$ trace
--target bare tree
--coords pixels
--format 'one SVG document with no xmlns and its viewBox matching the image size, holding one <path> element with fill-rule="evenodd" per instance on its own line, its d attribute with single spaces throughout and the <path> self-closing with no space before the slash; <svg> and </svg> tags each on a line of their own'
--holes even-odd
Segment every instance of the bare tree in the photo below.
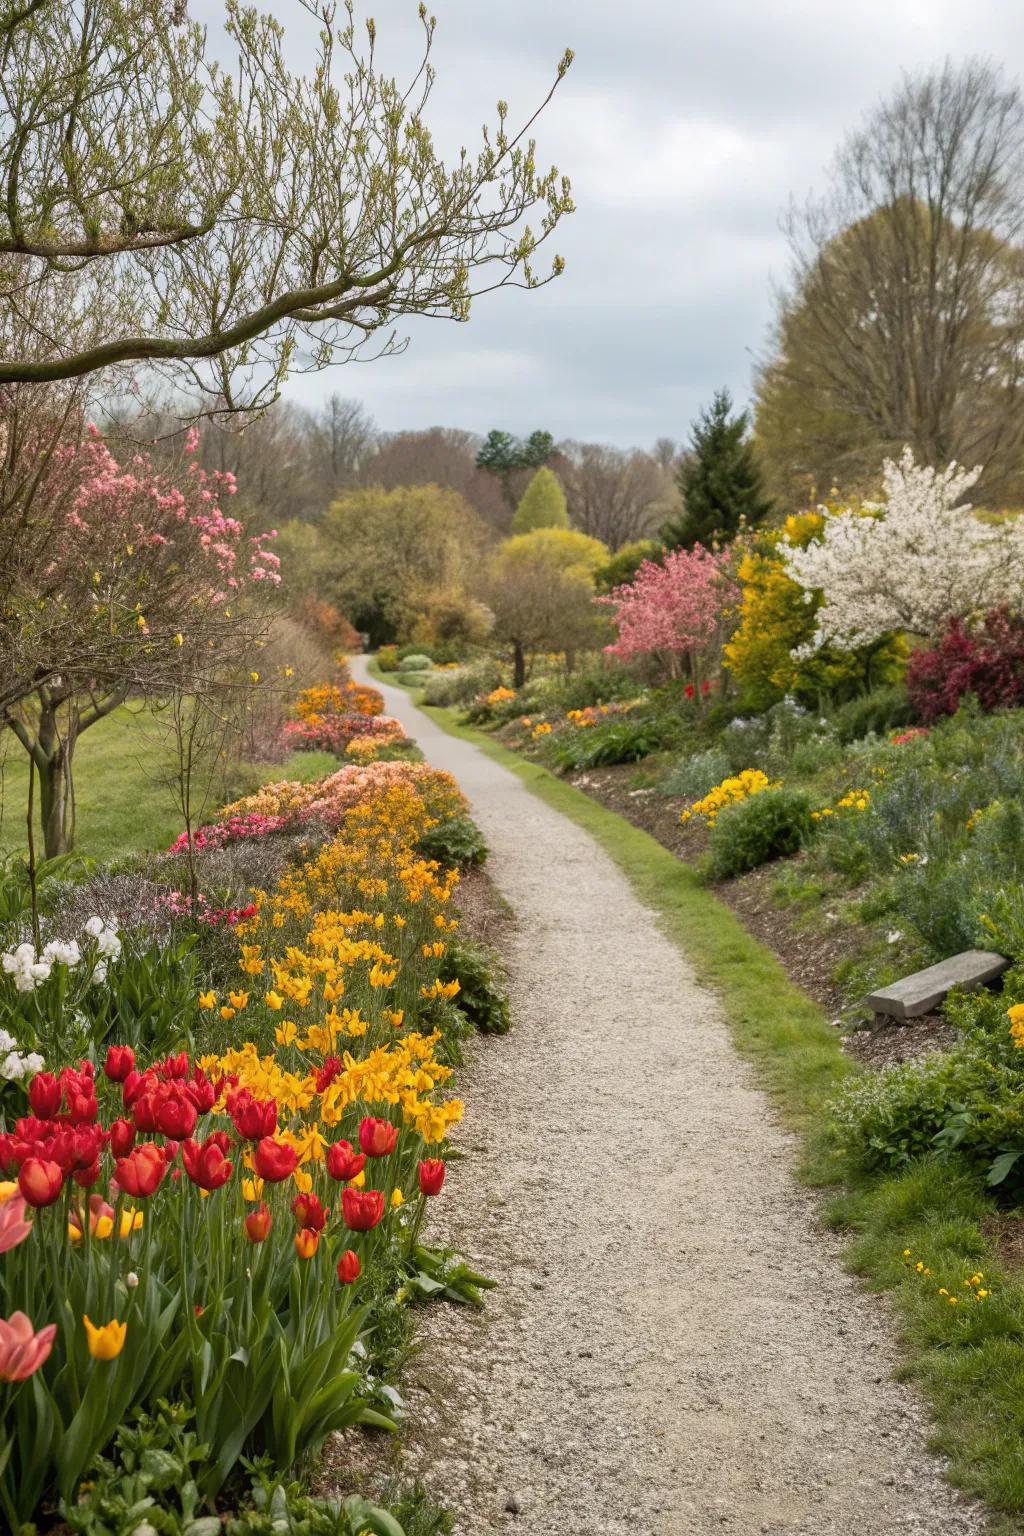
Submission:
<svg viewBox="0 0 1024 1536">
<path fill-rule="evenodd" d="M 0 383 L 56 381 L 141 364 L 168 370 L 233 408 L 267 403 L 294 368 L 316 369 L 353 356 L 380 332 L 380 351 L 397 346 L 392 327 L 410 313 L 464 320 L 476 293 L 548 281 L 534 266 L 537 250 L 572 206 L 568 182 L 553 169 L 540 171 L 530 131 L 538 113 L 513 130 L 502 101 L 476 155 L 464 150 L 449 166 L 438 155 L 424 116 L 435 75 L 430 59 L 435 23 L 422 4 L 423 55 L 411 81 L 400 83 L 378 70 L 375 22 L 365 19 L 365 45 L 357 41 L 354 0 L 301 0 L 298 11 L 315 39 L 316 67 L 303 77 L 286 65 L 283 27 L 275 17 L 229 2 L 224 25 L 236 60 L 233 73 L 208 55 L 206 29 L 188 21 L 182 0 L 27 0 L 0 12 L 0 306 L 21 314 L 41 303 L 56 319 L 41 336 L 40 354 L 0 353 Z M 74 301 L 63 313 L 49 300 L 75 277 Z M 541 112 L 572 61 L 565 53 Z M 92 335 L 66 321 L 89 319 Z"/>
<path fill-rule="evenodd" d="M 790 460 L 800 472 L 832 476 L 840 470 L 856 474 L 907 442 L 926 463 L 985 464 L 984 494 L 1004 497 L 1024 473 L 1024 253 L 1024 107 L 1019 90 L 990 65 L 976 61 L 909 78 L 847 139 L 837 156 L 828 193 L 789 215 L 788 228 L 794 260 L 793 282 L 780 301 L 775 351 L 760 380 L 757 433 L 768 458 Z"/>
<path fill-rule="evenodd" d="M 675 510 L 677 498 L 671 474 L 651 455 L 637 449 L 626 451 L 602 444 L 571 442 L 560 444 L 559 474 L 564 487 L 572 525 L 616 550 L 626 543 L 653 533 L 669 513 Z"/>
<path fill-rule="evenodd" d="M 498 481 L 475 463 L 480 440 L 472 433 L 452 428 L 435 427 L 426 430 L 398 432 L 381 437 L 361 466 L 361 479 L 365 485 L 379 485 L 389 490 L 402 486 L 431 484 L 455 491 L 473 507 L 489 527 L 507 532 L 510 515 Z"/>
</svg>

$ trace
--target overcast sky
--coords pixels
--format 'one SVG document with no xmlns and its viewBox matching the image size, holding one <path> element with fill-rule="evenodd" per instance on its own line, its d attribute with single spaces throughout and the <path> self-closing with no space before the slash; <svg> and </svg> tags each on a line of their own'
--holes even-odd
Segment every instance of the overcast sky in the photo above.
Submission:
<svg viewBox="0 0 1024 1536">
<path fill-rule="evenodd" d="M 764 346 L 772 313 L 773 286 L 785 278 L 787 260 L 778 220 L 790 197 L 823 185 L 834 149 L 846 130 L 908 70 L 979 54 L 1002 63 L 1012 77 L 1024 72 L 1024 7 L 1012 0 L 784 0 L 433 0 L 438 20 L 434 57 L 438 78 L 428 119 L 440 144 L 474 144 L 499 95 L 506 98 L 515 124 L 543 97 L 564 48 L 573 47 L 577 59 L 537 128 L 538 160 L 570 175 L 578 211 L 557 230 L 554 246 L 568 261 L 564 276 L 539 293 L 507 292 L 478 302 L 468 325 L 413 320 L 404 355 L 292 381 L 288 395 L 310 405 L 332 390 L 360 399 L 385 430 L 447 424 L 484 432 L 492 426 L 645 447 L 661 436 L 683 438 L 697 409 L 723 383 L 744 403 L 751 393 L 753 360 Z M 375 0 L 382 60 L 399 69 L 419 35 L 415 0 Z M 302 10 L 282 3 L 273 7 L 291 31 L 310 28 Z"/>
</svg>

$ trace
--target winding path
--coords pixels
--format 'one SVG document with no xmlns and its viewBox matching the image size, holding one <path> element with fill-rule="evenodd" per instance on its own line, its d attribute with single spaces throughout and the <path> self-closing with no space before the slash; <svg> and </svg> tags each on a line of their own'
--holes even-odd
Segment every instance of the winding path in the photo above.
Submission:
<svg viewBox="0 0 1024 1536">
<path fill-rule="evenodd" d="M 453 1200 L 444 1203 L 445 1234 L 500 1282 L 480 1317 L 439 1307 L 422 1313 L 427 1348 L 410 1369 L 410 1427 L 403 1435 L 402 1470 L 417 1476 L 456 1514 L 459 1536 L 517 1529 L 533 1536 L 687 1536 L 812 1533 L 816 1536 L 953 1536 L 984 1530 L 984 1516 L 943 1481 L 942 1464 L 925 1450 L 926 1416 L 911 1392 L 891 1379 L 896 1352 L 882 1304 L 842 1271 L 835 1242 L 817 1227 L 815 1198 L 792 1179 L 791 1143 L 731 1045 L 720 1010 L 606 853 L 581 829 L 528 792 L 517 778 L 471 744 L 448 736 L 399 689 L 385 687 L 386 709 L 401 719 L 431 762 L 456 774 L 491 849 L 490 873 L 517 916 L 510 961 L 516 1023 L 509 1039 L 482 1043 L 463 1078 L 468 1109 L 459 1141 L 467 1156 L 452 1169 Z M 361 659 L 352 671 L 369 681 Z"/>
</svg>

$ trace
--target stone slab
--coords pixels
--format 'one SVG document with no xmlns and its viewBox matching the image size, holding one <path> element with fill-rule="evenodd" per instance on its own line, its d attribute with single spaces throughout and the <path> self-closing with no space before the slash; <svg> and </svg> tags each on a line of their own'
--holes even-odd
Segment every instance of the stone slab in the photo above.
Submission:
<svg viewBox="0 0 1024 1536">
<path fill-rule="evenodd" d="M 970 949 L 903 979 L 868 996 L 864 1004 L 874 1012 L 900 1019 L 912 1018 L 932 1011 L 955 985 L 972 991 L 998 978 L 1012 964 L 1008 958 L 995 952 Z"/>
</svg>

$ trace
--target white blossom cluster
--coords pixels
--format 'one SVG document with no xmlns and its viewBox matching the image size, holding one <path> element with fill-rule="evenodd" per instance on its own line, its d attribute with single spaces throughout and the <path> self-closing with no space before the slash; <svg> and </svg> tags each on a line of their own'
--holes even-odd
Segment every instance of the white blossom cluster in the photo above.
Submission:
<svg viewBox="0 0 1024 1536">
<path fill-rule="evenodd" d="M 18 1081 L 27 1076 L 32 1077 L 44 1067 L 44 1058 L 36 1052 L 21 1052 L 15 1038 L 4 1029 L 0 1029 L 0 1079 Z"/>
<path fill-rule="evenodd" d="M 51 975 L 54 965 L 63 965 L 69 969 L 75 969 L 82 961 L 82 949 L 76 940 L 51 940 L 37 953 L 34 945 L 27 941 L 0 955 L 0 968 L 11 977 L 18 992 L 29 992 L 43 984 Z M 84 933 L 93 942 L 97 958 L 93 966 L 91 981 L 98 984 L 106 978 L 108 961 L 121 953 L 121 941 L 114 926 L 98 916 L 91 916 L 84 925 Z"/>
<path fill-rule="evenodd" d="M 1024 583 L 1024 519 L 994 525 L 981 522 L 961 498 L 980 477 L 981 469 L 967 470 L 953 463 L 944 472 L 916 464 L 910 447 L 905 448 L 898 462 L 884 461 L 885 503 L 827 516 L 822 538 L 802 549 L 781 545 L 788 573 L 806 592 L 808 602 L 816 591 L 824 596 L 813 640 L 794 654 L 803 656 L 828 643 L 846 650 L 871 643 L 896 630 L 932 638 L 941 633 L 950 618 L 966 616 L 1005 603 L 1019 604 Z"/>
</svg>

